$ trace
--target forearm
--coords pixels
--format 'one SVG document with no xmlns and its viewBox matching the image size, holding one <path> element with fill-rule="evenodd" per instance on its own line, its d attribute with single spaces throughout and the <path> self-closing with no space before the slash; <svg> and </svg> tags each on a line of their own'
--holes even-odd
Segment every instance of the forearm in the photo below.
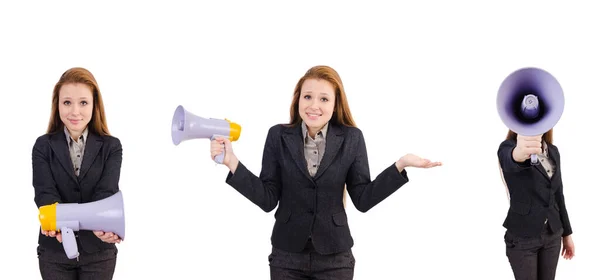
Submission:
<svg viewBox="0 0 600 280">
<path fill-rule="evenodd" d="M 406 171 L 403 167 L 400 172 L 397 163 L 388 167 L 382 172 L 371 182 L 367 177 L 361 178 L 356 177 L 349 180 L 351 183 L 348 184 L 348 192 L 357 209 L 362 212 L 366 212 L 388 197 L 409 181 Z"/>
</svg>

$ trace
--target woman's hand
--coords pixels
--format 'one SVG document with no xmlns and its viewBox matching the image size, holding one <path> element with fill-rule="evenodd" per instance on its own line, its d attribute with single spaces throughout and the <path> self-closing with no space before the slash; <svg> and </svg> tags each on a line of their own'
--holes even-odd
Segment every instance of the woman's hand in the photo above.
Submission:
<svg viewBox="0 0 600 280">
<path fill-rule="evenodd" d="M 542 154 L 542 135 L 534 136 L 527 136 L 517 135 L 517 144 L 512 154 L 513 158 L 516 162 L 523 162 L 530 158 L 532 154 Z"/>
<path fill-rule="evenodd" d="M 223 165 L 225 165 L 230 169 L 232 173 L 234 173 L 239 161 L 235 155 L 233 151 L 232 145 L 229 139 L 221 137 L 217 137 L 211 141 L 210 151 L 211 155 L 211 159 L 214 161 L 216 156 L 224 152 L 225 152 L 223 159 Z"/>
<path fill-rule="evenodd" d="M 402 157 L 397 161 L 396 162 L 396 166 L 400 172 L 407 167 L 428 168 L 437 167 L 435 166 L 440 166 L 443 164 L 440 162 L 432 162 L 431 160 L 422 158 L 413 154 L 406 154 L 406 155 Z"/>
<path fill-rule="evenodd" d="M 575 253 L 574 243 L 571 236 L 571 235 L 564 237 L 563 238 L 563 242 L 562 255 L 565 259 L 569 260 L 573 258 L 575 255 L 574 251 Z"/>
<path fill-rule="evenodd" d="M 41 233 L 46 236 L 51 237 L 56 237 L 57 240 L 61 243 L 62 243 L 62 234 L 59 232 L 53 231 L 49 231 L 41 230 Z"/>
<path fill-rule="evenodd" d="M 95 231 L 92 232 L 100 239 L 104 242 L 109 243 L 119 243 L 122 241 L 121 240 L 118 235 L 115 234 L 111 232 Z"/>
</svg>

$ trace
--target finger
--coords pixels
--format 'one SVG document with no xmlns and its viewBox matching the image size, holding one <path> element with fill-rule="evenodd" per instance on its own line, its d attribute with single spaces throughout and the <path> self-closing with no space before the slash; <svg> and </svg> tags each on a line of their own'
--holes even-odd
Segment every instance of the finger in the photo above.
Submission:
<svg viewBox="0 0 600 280">
<path fill-rule="evenodd" d="M 540 148 L 542 147 L 542 143 L 539 141 L 525 141 L 523 146 L 529 148 Z"/>
<path fill-rule="evenodd" d="M 98 237 L 100 237 L 104 235 L 104 232 L 102 231 L 94 231 L 94 234 Z"/>
<path fill-rule="evenodd" d="M 62 236 L 60 233 L 56 235 L 56 240 L 57 238 L 58 242 L 62 243 Z"/>
</svg>

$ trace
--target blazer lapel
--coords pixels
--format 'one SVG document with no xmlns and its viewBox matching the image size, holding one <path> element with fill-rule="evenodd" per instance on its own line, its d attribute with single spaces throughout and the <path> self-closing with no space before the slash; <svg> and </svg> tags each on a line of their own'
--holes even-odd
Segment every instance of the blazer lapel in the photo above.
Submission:
<svg viewBox="0 0 600 280">
<path fill-rule="evenodd" d="M 101 138 L 94 133 L 90 132 L 87 137 L 83 159 L 79 176 L 80 179 L 84 178 L 98 154 L 103 144 L 102 138 Z"/>
<path fill-rule="evenodd" d="M 326 138 L 326 145 L 324 154 L 322 160 L 316 173 L 314 177 L 315 180 L 319 178 L 332 163 L 335 157 L 340 150 L 342 144 L 344 139 L 342 129 L 338 126 L 330 123 L 328 130 Z"/>
<path fill-rule="evenodd" d="M 70 159 L 70 154 L 68 148 L 68 144 L 66 140 L 66 136 L 62 133 L 57 133 L 52 135 L 49 141 L 51 148 L 56 156 L 58 160 L 61 165 L 74 181 L 77 182 L 77 178 L 76 178 L 73 165 Z"/>
<path fill-rule="evenodd" d="M 550 180 L 550 178 L 547 173 L 540 161 L 539 157 L 538 160 L 538 164 L 534 165 L 535 169 L 539 171 L 546 179 Z"/>
<path fill-rule="evenodd" d="M 291 157 L 298 167 L 307 178 L 312 179 L 308 171 L 307 164 L 304 155 L 304 142 L 302 138 L 302 131 L 300 125 L 295 125 L 297 126 L 287 128 L 282 136 L 285 143 L 290 151 Z"/>
</svg>

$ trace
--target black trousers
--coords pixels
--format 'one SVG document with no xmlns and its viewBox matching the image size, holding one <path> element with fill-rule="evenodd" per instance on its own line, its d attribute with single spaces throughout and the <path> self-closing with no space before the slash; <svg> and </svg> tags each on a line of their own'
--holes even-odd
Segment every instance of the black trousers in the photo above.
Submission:
<svg viewBox="0 0 600 280">
<path fill-rule="evenodd" d="M 516 280 L 554 280 L 562 243 L 562 238 L 563 228 L 553 234 L 546 223 L 541 236 L 532 238 L 525 238 L 519 237 L 507 231 L 505 235 L 506 253 L 514 275 Z"/>
<path fill-rule="evenodd" d="M 38 246 L 38 256 L 40 273 L 43 280 L 103 280 L 112 280 L 115 269 L 118 249 L 108 249 L 92 254 L 88 254 L 80 249 L 80 255 L 78 259 L 68 259 L 64 251 L 57 252 Z"/>
<path fill-rule="evenodd" d="M 328 255 L 322 255 L 316 252 L 310 239 L 302 252 L 298 253 L 292 253 L 274 248 L 268 258 L 269 262 L 271 280 L 294 280 L 298 279 L 333 280 L 353 280 L 355 260 L 351 250 L 340 253 Z"/>
</svg>

